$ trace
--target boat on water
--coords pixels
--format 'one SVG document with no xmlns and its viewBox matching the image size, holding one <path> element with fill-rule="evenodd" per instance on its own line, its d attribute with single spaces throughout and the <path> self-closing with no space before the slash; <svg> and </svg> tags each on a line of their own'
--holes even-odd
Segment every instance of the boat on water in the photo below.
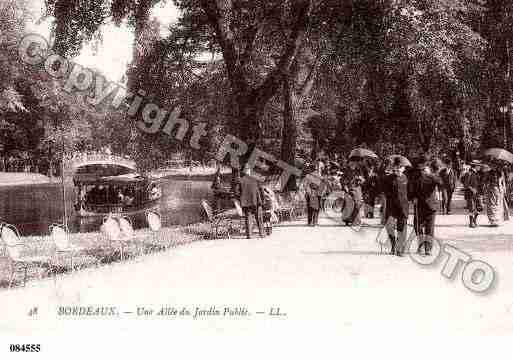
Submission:
<svg viewBox="0 0 513 359">
<path fill-rule="evenodd" d="M 162 191 L 158 181 L 140 174 L 137 170 L 136 163 L 129 159 L 123 157 L 111 155 L 94 154 L 79 156 L 71 161 L 70 168 L 72 172 L 73 183 L 75 191 L 75 202 L 74 206 L 76 213 L 79 217 L 87 217 L 104 216 L 109 214 L 130 215 L 156 208 L 159 200 L 162 196 Z"/>
</svg>

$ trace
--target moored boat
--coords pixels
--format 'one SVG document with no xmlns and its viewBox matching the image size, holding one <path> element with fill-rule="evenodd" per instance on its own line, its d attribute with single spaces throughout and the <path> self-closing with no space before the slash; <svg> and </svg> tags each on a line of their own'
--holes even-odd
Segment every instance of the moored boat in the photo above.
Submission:
<svg viewBox="0 0 513 359">
<path fill-rule="evenodd" d="M 157 202 L 162 196 L 162 191 L 157 181 L 138 173 L 135 162 L 120 156 L 95 154 L 79 156 L 71 162 L 71 168 L 73 175 L 73 182 L 75 190 L 75 209 L 78 216 L 83 217 L 104 216 L 108 214 L 131 215 L 157 207 Z"/>
</svg>

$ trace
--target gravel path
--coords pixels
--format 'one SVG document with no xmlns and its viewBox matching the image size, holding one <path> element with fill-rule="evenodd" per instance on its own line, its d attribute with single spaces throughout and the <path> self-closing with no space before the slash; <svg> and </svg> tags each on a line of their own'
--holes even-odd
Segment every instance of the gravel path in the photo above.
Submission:
<svg viewBox="0 0 513 359">
<path fill-rule="evenodd" d="M 376 239 L 380 229 L 377 220 L 365 220 L 370 225 L 357 232 L 349 228 L 337 226 L 330 218 L 322 217 L 319 228 L 306 227 L 301 223 L 292 223 L 276 228 L 272 236 L 264 239 L 239 239 L 197 242 L 124 263 L 117 263 L 41 281 L 29 282 L 26 287 L 0 292 L 0 332 L 31 332 L 44 333 L 80 330 L 133 330 L 136 322 L 138 330 L 164 330 L 176 324 L 185 330 L 203 333 L 213 331 L 254 331 L 277 325 L 283 329 L 299 325 L 315 328 L 320 327 L 342 333 L 361 334 L 395 331 L 399 333 L 510 334 L 513 330 L 513 278 L 511 274 L 513 233 L 512 224 L 498 228 L 481 227 L 477 229 L 467 228 L 465 215 L 438 216 L 438 235 L 445 241 L 468 253 L 475 259 L 484 260 L 494 268 L 498 279 L 493 290 L 485 295 L 476 295 L 464 287 L 461 281 L 461 266 L 452 281 L 440 275 L 446 258 L 431 266 L 421 266 L 408 257 L 400 258 L 380 254 Z M 94 317 L 58 316 L 60 306 L 91 306 L 116 306 L 116 317 Z M 137 308 L 143 306 L 158 312 L 162 306 L 179 309 L 186 306 L 191 316 L 137 316 Z M 208 315 L 210 308 L 223 314 L 226 307 L 247 309 L 249 315 Z M 38 307 L 38 321 L 26 314 L 34 306 Z M 193 318 L 196 307 L 205 310 L 204 315 Z M 270 316 L 271 309 L 275 314 L 279 306 L 280 316 Z"/>
</svg>

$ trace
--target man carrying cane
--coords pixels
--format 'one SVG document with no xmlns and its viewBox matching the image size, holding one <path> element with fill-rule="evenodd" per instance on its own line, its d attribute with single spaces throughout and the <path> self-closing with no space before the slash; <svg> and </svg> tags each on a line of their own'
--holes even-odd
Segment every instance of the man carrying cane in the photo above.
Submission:
<svg viewBox="0 0 513 359">
<path fill-rule="evenodd" d="M 455 171 L 452 166 L 451 159 L 447 159 L 447 164 L 445 168 L 440 171 L 440 176 L 443 182 L 442 191 L 441 212 L 444 216 L 445 214 L 450 215 L 451 213 L 451 206 L 453 194 L 455 190 L 456 186 L 457 177 Z"/>
<path fill-rule="evenodd" d="M 261 216 L 261 209 L 262 201 L 259 184 L 256 178 L 252 177 L 250 168 L 246 167 L 244 170 L 244 176 L 240 181 L 240 200 L 245 218 L 246 236 L 250 240 L 252 232 L 252 226 L 250 220 L 251 213 L 254 217 L 258 227 L 260 238 L 264 238 Z"/>
<path fill-rule="evenodd" d="M 418 172 L 412 179 L 409 191 L 410 198 L 416 202 L 415 209 L 414 224 L 415 232 L 419 241 L 418 253 L 421 254 L 423 247 L 425 256 L 431 255 L 432 243 L 434 236 L 435 219 L 438 206 L 436 195 L 437 188 L 439 188 L 443 185 L 442 181 L 438 175 L 440 169 L 437 163 L 433 162 L 430 168 L 428 157 L 424 156 L 418 160 L 417 167 Z"/>
<path fill-rule="evenodd" d="M 477 227 L 477 219 L 479 214 L 483 209 L 480 197 L 481 187 L 481 180 L 479 174 L 477 170 L 477 166 L 481 164 L 477 161 L 472 161 L 470 170 L 462 177 L 462 181 L 464 188 L 465 194 L 465 198 L 467 202 L 467 206 L 469 214 L 469 227 L 473 228 Z"/>
<path fill-rule="evenodd" d="M 392 173 L 388 174 L 384 177 L 382 185 L 384 194 L 386 198 L 385 219 L 385 225 L 392 246 L 391 255 L 403 256 L 407 228 L 406 225 L 409 211 L 408 194 L 408 180 L 404 173 L 405 168 L 400 158 L 395 158 L 392 164 Z M 396 221 L 396 228 L 394 228 L 393 223 L 394 218 Z M 395 229 L 397 229 L 397 237 L 395 234 Z"/>
</svg>

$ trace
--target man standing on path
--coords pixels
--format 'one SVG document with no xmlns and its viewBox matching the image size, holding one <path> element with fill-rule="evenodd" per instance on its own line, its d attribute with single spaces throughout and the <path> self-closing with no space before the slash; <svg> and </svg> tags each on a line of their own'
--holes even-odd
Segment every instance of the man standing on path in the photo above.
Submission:
<svg viewBox="0 0 513 359">
<path fill-rule="evenodd" d="M 405 168 L 401 163 L 400 158 L 395 158 L 392 164 L 392 173 L 386 175 L 383 179 L 382 185 L 384 194 L 386 198 L 385 219 L 385 225 L 392 246 L 391 253 L 393 255 L 402 256 L 404 251 L 404 246 L 406 238 L 407 227 L 406 227 L 409 210 L 408 195 L 408 180 L 404 173 Z M 393 219 L 397 220 L 395 229 L 393 225 Z M 394 233 L 397 228 L 397 237 Z"/>
<path fill-rule="evenodd" d="M 252 226 L 250 219 L 251 214 L 254 216 L 259 230 L 259 234 L 262 239 L 263 235 L 263 230 L 261 218 L 261 212 L 260 208 L 262 204 L 259 185 L 257 179 L 251 176 L 251 171 L 247 166 L 244 172 L 244 176 L 240 180 L 240 199 L 245 218 L 246 235 L 249 240 L 251 238 Z"/>
<path fill-rule="evenodd" d="M 477 227 L 477 220 L 479 213 L 483 210 L 482 205 L 480 198 L 481 185 L 480 176 L 477 170 L 477 166 L 480 164 L 476 161 L 472 161 L 470 170 L 465 174 L 462 178 L 465 194 L 465 198 L 467 202 L 467 206 L 469 214 L 469 227 L 473 228 Z"/>
<path fill-rule="evenodd" d="M 446 167 L 440 171 L 440 176 L 442 180 L 442 214 L 451 215 L 451 204 L 453 195 L 456 185 L 456 174 L 454 170 L 450 159 L 448 159 Z"/>
<path fill-rule="evenodd" d="M 308 226 L 317 226 L 318 222 L 319 212 L 321 203 L 320 202 L 319 189 L 314 183 L 310 183 L 307 189 L 305 194 L 307 206 L 308 222 Z"/>
<path fill-rule="evenodd" d="M 441 187 L 443 183 L 441 179 L 438 175 L 439 169 L 437 164 L 433 163 L 431 167 L 429 165 L 429 160 L 425 155 L 419 159 L 417 165 L 418 173 L 413 178 L 409 190 L 411 199 L 416 201 L 414 220 L 414 224 L 415 232 L 419 241 L 418 253 L 420 254 L 424 246 L 424 253 L 427 257 L 431 254 L 432 244 L 432 240 L 434 237 L 434 230 L 436 214 L 438 207 L 438 202 L 436 198 L 436 193 L 437 187 Z"/>
</svg>

